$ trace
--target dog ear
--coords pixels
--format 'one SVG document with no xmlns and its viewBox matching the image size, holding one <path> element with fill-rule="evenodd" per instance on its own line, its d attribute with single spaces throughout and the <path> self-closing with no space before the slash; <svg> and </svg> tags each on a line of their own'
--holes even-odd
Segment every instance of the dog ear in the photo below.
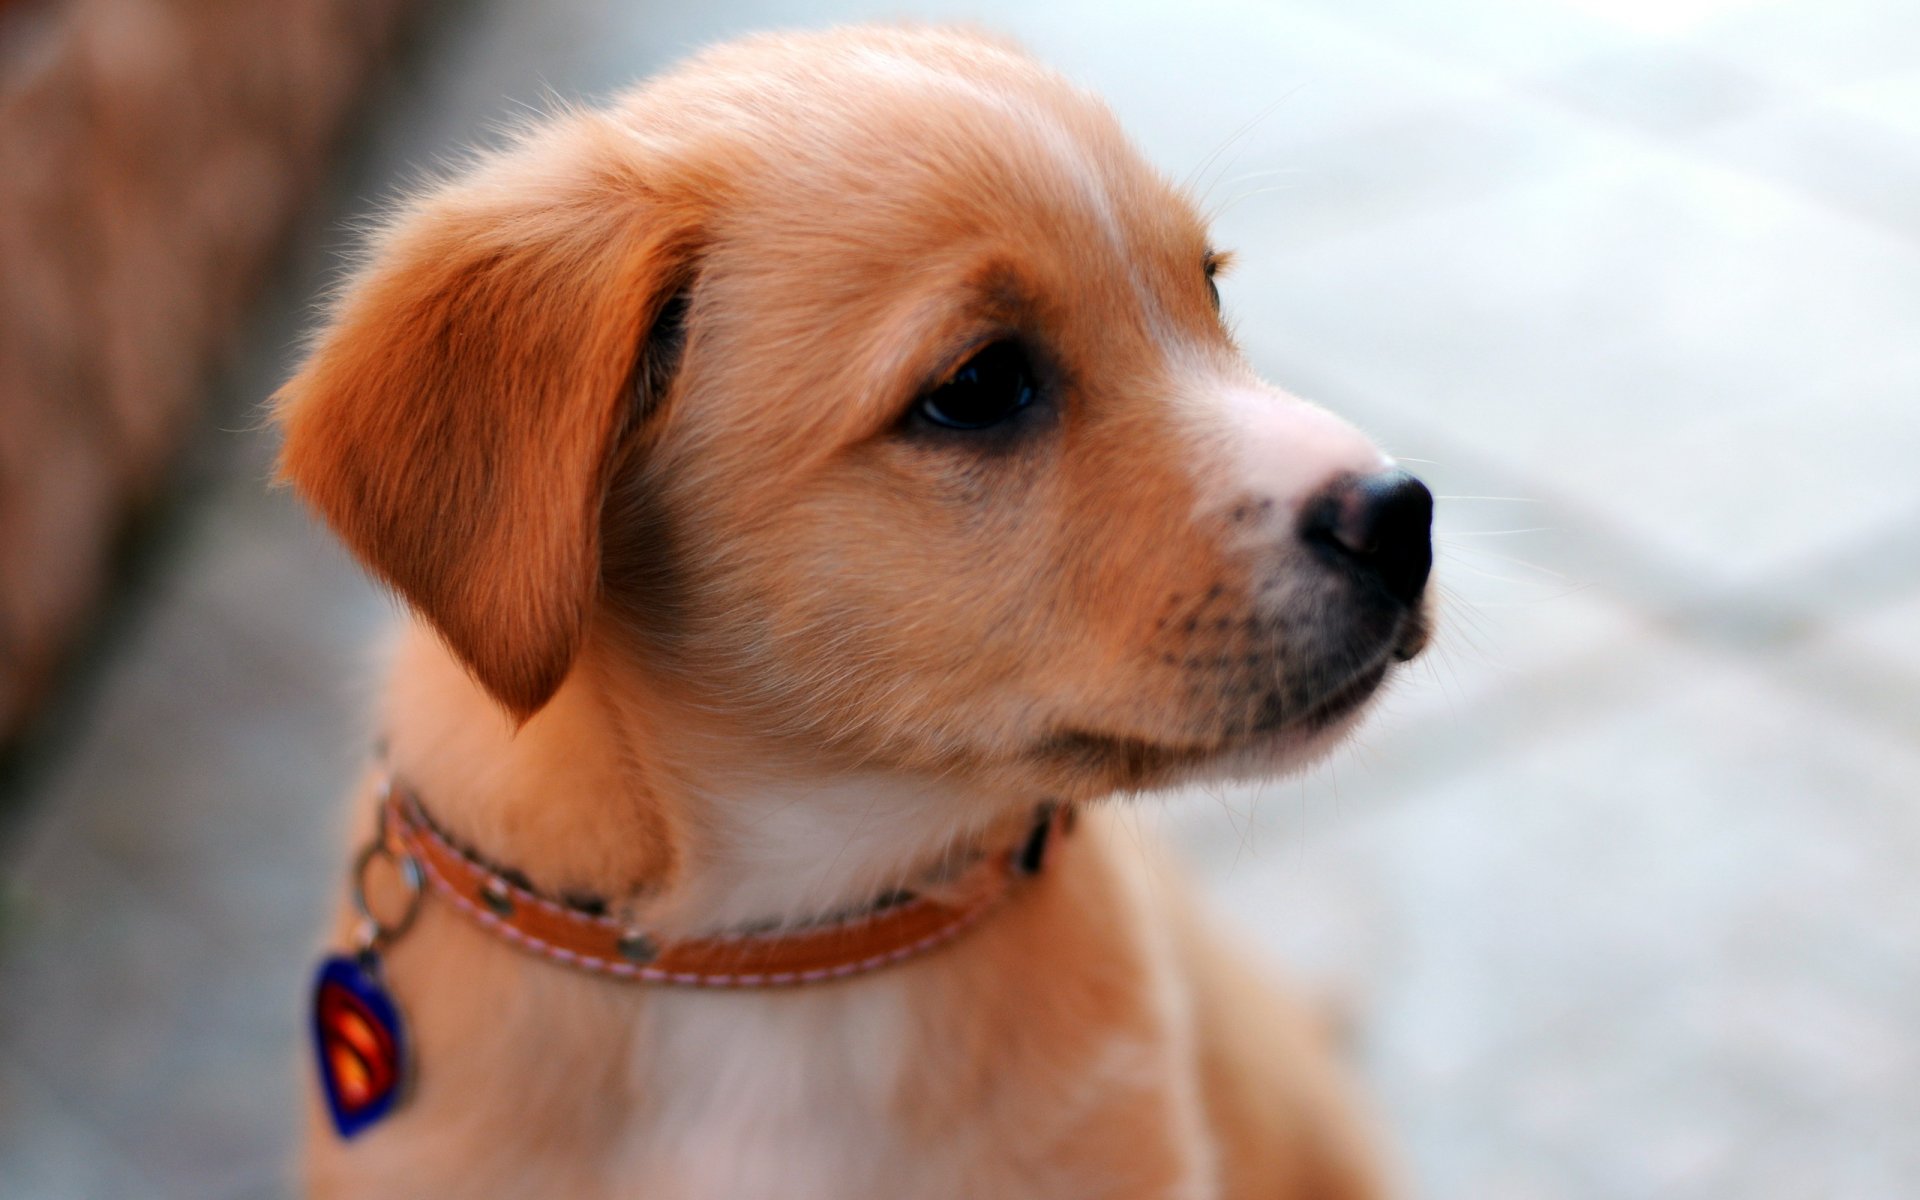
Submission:
<svg viewBox="0 0 1920 1200">
<path fill-rule="evenodd" d="M 477 680 L 521 722 L 541 708 L 559 687 L 580 647 L 599 586 L 601 515 L 610 457 L 637 404 L 634 374 L 647 332 L 691 270 L 693 224 L 648 187 L 630 135 L 583 115 L 489 160 L 473 174 L 410 203 L 375 246 L 369 265 L 346 289 L 304 366 L 274 398 L 284 437 L 278 474 L 324 517 L 361 561 L 429 621 Z"/>
</svg>

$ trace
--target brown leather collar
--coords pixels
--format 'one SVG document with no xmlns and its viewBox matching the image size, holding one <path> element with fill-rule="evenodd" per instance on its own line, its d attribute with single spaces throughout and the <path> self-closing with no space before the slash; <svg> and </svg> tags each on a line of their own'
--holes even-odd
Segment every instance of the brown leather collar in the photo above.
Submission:
<svg viewBox="0 0 1920 1200">
<path fill-rule="evenodd" d="M 742 988 L 786 986 L 835 980 L 868 972 L 911 958 L 954 940 L 1006 900 L 1023 881 L 1043 871 L 1052 844 L 1072 828 L 1072 809 L 1048 803 L 1037 807 L 1034 822 L 1017 844 L 986 854 L 937 888 L 938 896 L 899 892 L 854 913 L 803 925 L 678 939 L 659 939 L 643 929 L 536 892 L 523 880 L 464 851 L 435 826 L 415 794 L 395 781 L 387 787 L 385 830 L 398 839 L 397 852 L 416 863 L 432 888 L 473 921 L 517 947 L 572 967 L 636 982 L 703 987 Z"/>
</svg>

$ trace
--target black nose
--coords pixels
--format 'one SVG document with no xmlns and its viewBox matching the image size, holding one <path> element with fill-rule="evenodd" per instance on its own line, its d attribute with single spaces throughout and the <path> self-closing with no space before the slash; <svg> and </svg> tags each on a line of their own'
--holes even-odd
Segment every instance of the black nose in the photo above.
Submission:
<svg viewBox="0 0 1920 1200">
<path fill-rule="evenodd" d="M 1300 532 L 1303 539 L 1329 560 L 1350 567 L 1375 580 L 1400 603 L 1410 605 L 1419 598 L 1432 568 L 1431 529 L 1433 498 L 1428 488 L 1411 474 L 1396 470 L 1365 476 L 1350 476 L 1339 480 L 1310 501 L 1304 511 Z"/>
</svg>

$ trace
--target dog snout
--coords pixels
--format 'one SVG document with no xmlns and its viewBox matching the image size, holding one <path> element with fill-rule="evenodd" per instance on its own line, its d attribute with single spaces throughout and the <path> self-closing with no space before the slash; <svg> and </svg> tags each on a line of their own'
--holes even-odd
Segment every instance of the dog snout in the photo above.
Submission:
<svg viewBox="0 0 1920 1200">
<path fill-rule="evenodd" d="M 1431 527 L 1434 497 L 1421 481 L 1401 469 L 1343 477 L 1324 489 L 1304 507 L 1299 532 L 1302 539 L 1328 561 L 1377 584 L 1401 605 L 1414 605 L 1423 591 L 1432 566 Z"/>
</svg>

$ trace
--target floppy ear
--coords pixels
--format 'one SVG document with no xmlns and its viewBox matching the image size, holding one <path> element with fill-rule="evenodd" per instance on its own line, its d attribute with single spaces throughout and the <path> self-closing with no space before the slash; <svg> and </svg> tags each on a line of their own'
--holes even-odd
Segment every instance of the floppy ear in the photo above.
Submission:
<svg viewBox="0 0 1920 1200">
<path fill-rule="evenodd" d="M 274 397 L 285 436 L 278 469 L 369 569 L 426 617 L 479 682 L 520 721 L 542 708 L 562 682 L 579 648 L 598 588 L 600 516 L 612 452 L 635 406 L 634 371 L 647 331 L 690 267 L 692 227 L 642 181 L 633 139 L 595 116 L 581 114 L 486 162 L 475 173 L 408 204 L 377 244 L 368 267 L 350 284 L 302 370 Z"/>
</svg>

